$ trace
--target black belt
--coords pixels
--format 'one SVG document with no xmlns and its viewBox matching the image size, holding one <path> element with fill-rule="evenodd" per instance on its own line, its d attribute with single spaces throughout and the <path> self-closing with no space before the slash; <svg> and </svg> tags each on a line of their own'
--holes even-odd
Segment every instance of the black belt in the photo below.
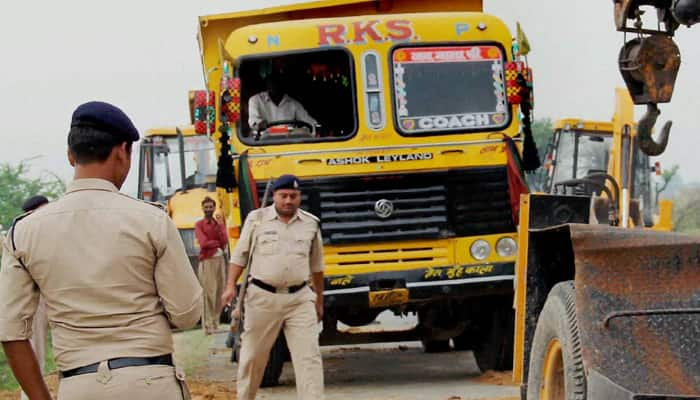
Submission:
<svg viewBox="0 0 700 400">
<path fill-rule="evenodd" d="M 292 286 L 285 288 L 277 288 L 262 281 L 252 277 L 251 282 L 257 286 L 267 291 L 274 293 L 291 294 L 296 292 L 300 290 L 306 286 L 308 282 L 304 282 L 298 285 Z"/>
<path fill-rule="evenodd" d="M 132 367 L 154 365 L 162 365 L 173 366 L 172 356 L 170 354 L 152 357 L 127 357 L 111 359 L 107 361 L 108 367 L 110 370 L 128 367 Z M 91 373 L 97 373 L 100 362 L 65 371 L 60 372 L 60 376 L 63 378 L 68 378 L 74 376 Z"/>
</svg>

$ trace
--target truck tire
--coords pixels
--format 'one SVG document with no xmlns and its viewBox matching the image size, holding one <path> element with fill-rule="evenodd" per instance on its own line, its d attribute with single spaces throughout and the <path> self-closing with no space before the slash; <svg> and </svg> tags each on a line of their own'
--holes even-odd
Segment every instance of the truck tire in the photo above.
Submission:
<svg viewBox="0 0 700 400">
<path fill-rule="evenodd" d="M 482 321 L 481 327 L 477 329 L 478 334 L 472 336 L 481 339 L 473 344 L 473 352 L 478 366 L 482 372 L 490 370 L 499 371 L 512 370 L 513 360 L 514 330 L 514 312 L 512 308 L 512 303 L 509 298 L 499 302 L 492 312 L 488 313 Z"/>
<path fill-rule="evenodd" d="M 260 387 L 273 387 L 279 385 L 279 380 L 285 361 L 290 359 L 285 337 L 281 331 L 270 352 Z M 241 344 L 240 337 L 236 334 L 234 334 L 232 351 L 231 356 L 231 363 L 240 361 L 240 348 Z"/>
<path fill-rule="evenodd" d="M 423 346 L 424 352 L 429 353 L 441 353 L 450 351 L 450 345 L 449 340 L 436 340 L 422 339 L 421 341 Z"/>
<path fill-rule="evenodd" d="M 530 357 L 527 393 L 527 399 L 546 400 L 552 399 L 583 400 L 587 398 L 586 379 L 582 359 L 580 338 L 576 312 L 575 290 L 573 281 L 565 281 L 554 286 L 548 296 L 537 323 Z"/>
</svg>

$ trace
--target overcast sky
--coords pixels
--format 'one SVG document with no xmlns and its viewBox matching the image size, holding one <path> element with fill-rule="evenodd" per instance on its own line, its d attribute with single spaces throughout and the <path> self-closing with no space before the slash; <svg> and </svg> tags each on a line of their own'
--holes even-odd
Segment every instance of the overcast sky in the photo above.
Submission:
<svg viewBox="0 0 700 400">
<path fill-rule="evenodd" d="M 65 156 L 70 114 L 77 105 L 88 100 L 104 100 L 118 105 L 128 113 L 142 132 L 152 126 L 169 126 L 188 123 L 187 90 L 204 87 L 196 40 L 197 16 L 290 3 L 282 0 L 230 1 L 207 1 L 124 0 L 117 2 L 78 0 L 42 1 L 10 2 L 4 6 L 0 24 L 0 114 L 2 118 L 2 141 L 0 145 L 0 161 L 15 163 L 30 157 L 35 175 L 49 170 L 69 180 L 72 173 Z M 514 31 L 516 21 L 520 21 L 533 47 L 529 60 L 535 71 L 536 117 L 555 119 L 569 117 L 609 120 L 613 110 L 614 86 L 624 84 L 617 70 L 617 57 L 624 38 L 614 30 L 611 0 L 484 0 L 486 11 L 502 18 Z M 683 181 L 700 181 L 700 169 L 696 167 L 694 150 L 698 142 L 694 120 L 700 108 L 700 82 L 695 71 L 700 70 L 700 47 L 691 45 L 700 35 L 700 29 L 681 28 L 677 38 L 683 60 L 672 104 L 660 106 L 662 113 L 660 121 L 675 120 L 669 147 L 661 159 L 663 165 L 680 164 Z M 134 167 L 124 190 L 135 192 L 136 162 L 134 157 Z M 643 108 L 638 108 L 637 117 L 641 115 Z"/>
</svg>

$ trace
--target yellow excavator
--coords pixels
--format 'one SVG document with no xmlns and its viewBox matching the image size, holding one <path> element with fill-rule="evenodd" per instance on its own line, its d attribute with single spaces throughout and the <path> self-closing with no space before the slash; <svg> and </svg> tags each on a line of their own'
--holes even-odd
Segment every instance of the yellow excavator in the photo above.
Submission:
<svg viewBox="0 0 700 400">
<path fill-rule="evenodd" d="M 661 202 L 657 211 L 643 192 L 649 169 L 648 156 L 661 155 L 667 146 L 671 123 L 666 123 L 654 140 L 653 128 L 660 113 L 657 104 L 670 101 L 680 63 L 680 52 L 671 38 L 680 25 L 692 25 L 700 20 L 700 0 L 613 0 L 617 30 L 633 36 L 620 51 L 619 66 L 630 96 L 617 102 L 616 118 L 610 123 L 588 123 L 576 120 L 563 121 L 558 127 L 548 178 L 547 192 L 521 196 L 518 257 L 516 263 L 514 378 L 520 385 L 522 400 L 575 399 L 618 399 L 655 400 L 700 399 L 700 238 L 671 232 L 670 204 Z M 647 106 L 646 114 L 635 124 L 629 101 Z M 644 27 L 643 13 L 656 11 L 658 22 L 653 28 Z"/>
</svg>

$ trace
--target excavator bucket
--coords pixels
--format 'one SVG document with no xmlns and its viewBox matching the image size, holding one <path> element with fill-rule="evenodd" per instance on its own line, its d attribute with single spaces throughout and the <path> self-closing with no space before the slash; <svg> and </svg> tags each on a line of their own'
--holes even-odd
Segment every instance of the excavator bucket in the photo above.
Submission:
<svg viewBox="0 0 700 400">
<path fill-rule="evenodd" d="M 601 225 L 568 224 L 575 265 L 576 311 L 580 332 L 583 361 L 587 374 L 588 399 L 700 399 L 700 238 L 671 232 L 661 232 L 638 229 L 623 229 Z"/>
</svg>

